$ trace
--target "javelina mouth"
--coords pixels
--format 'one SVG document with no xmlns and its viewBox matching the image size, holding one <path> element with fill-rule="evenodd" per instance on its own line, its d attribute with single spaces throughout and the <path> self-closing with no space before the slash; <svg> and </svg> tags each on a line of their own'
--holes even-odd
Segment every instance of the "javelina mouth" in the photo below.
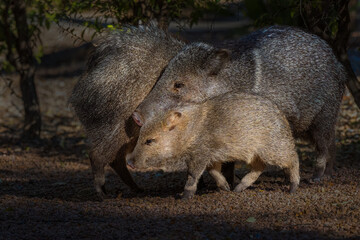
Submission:
<svg viewBox="0 0 360 240">
<path fill-rule="evenodd" d="M 131 169 L 135 169 L 135 168 L 134 164 L 130 161 L 127 161 L 127 167 L 128 165 Z"/>
</svg>

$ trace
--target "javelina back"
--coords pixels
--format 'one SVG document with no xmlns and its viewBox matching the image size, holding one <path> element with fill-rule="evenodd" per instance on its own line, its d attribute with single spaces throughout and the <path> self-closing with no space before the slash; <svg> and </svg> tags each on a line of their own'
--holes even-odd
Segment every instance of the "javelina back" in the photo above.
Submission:
<svg viewBox="0 0 360 240">
<path fill-rule="evenodd" d="M 290 192 L 294 192 L 299 184 L 299 164 L 291 129 L 286 118 L 273 103 L 258 96 L 242 93 L 234 93 L 230 92 L 213 98 L 201 104 L 188 104 L 169 111 L 162 116 L 156 117 L 142 126 L 137 144 L 133 152 L 127 156 L 128 164 L 137 167 L 159 166 L 169 164 L 167 159 L 172 158 L 184 159 L 188 167 L 188 176 L 183 197 L 188 198 L 193 196 L 196 191 L 198 181 L 203 172 L 207 168 L 220 187 L 227 189 L 227 182 L 218 170 L 213 169 L 214 163 L 242 160 L 251 166 L 251 171 L 242 179 L 240 184 L 236 186 L 235 191 L 239 192 L 250 186 L 264 170 L 266 165 L 274 165 L 285 169 L 289 175 L 291 184 Z"/>
<path fill-rule="evenodd" d="M 272 26 L 255 32 L 237 41 L 222 43 L 227 49 L 222 49 L 203 43 L 194 43 L 187 45 L 172 59 L 154 88 L 137 109 L 133 116 L 136 122 L 140 125 L 167 109 L 174 107 L 180 102 L 200 102 L 217 95 L 234 90 L 255 93 L 268 99 L 275 103 L 287 118 L 296 137 L 305 137 L 311 140 L 315 144 L 318 155 L 314 178 L 320 178 L 323 174 L 328 161 L 330 172 L 335 156 L 335 124 L 347 75 L 342 65 L 336 58 L 328 44 L 317 36 L 292 27 L 278 26 Z"/>
<path fill-rule="evenodd" d="M 85 128 L 87 135 L 90 140 L 90 159 L 95 182 L 95 187 L 100 196 L 103 196 L 105 183 L 104 166 L 109 163 L 112 167 L 124 181 L 128 185 L 134 189 L 138 189 L 126 167 L 125 154 L 132 151 L 138 134 L 138 128 L 131 119 L 131 114 L 151 90 L 163 70 L 173 56 L 183 47 L 183 43 L 171 37 L 166 33 L 151 24 L 147 27 L 141 26 L 137 28 L 133 27 L 112 33 L 100 41 L 90 57 L 87 65 L 87 69 L 76 85 L 70 98 L 70 102 L 74 108 L 77 115 Z"/>
</svg>

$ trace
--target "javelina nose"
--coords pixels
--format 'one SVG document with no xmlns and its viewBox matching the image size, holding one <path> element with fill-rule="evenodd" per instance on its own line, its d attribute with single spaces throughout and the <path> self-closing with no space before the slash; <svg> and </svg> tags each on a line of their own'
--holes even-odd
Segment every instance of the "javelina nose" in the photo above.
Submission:
<svg viewBox="0 0 360 240">
<path fill-rule="evenodd" d="M 133 162 L 134 158 L 133 159 L 133 154 L 131 153 L 129 154 L 127 154 L 126 157 L 126 162 L 129 167 L 133 169 L 135 169 L 135 166 Z"/>
<path fill-rule="evenodd" d="M 135 167 L 132 161 L 130 159 L 129 161 L 128 159 L 127 164 L 131 169 L 135 169 Z"/>
<path fill-rule="evenodd" d="M 143 120 L 141 114 L 139 112 L 135 111 L 132 115 L 132 117 L 136 124 L 141 127 L 142 126 L 144 121 Z"/>
</svg>

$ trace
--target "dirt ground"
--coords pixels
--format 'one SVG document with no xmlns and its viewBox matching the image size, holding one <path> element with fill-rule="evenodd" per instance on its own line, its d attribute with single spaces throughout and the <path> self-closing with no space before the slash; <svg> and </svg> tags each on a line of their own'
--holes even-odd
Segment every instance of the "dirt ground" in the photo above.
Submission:
<svg viewBox="0 0 360 240">
<path fill-rule="evenodd" d="M 314 149 L 303 141 L 298 143 L 301 168 L 301 186 L 295 194 L 288 194 L 283 172 L 268 172 L 262 175 L 253 187 L 241 193 L 219 192 L 210 176 L 205 172 L 206 188 L 200 190 L 194 199 L 185 201 L 178 198 L 185 184 L 185 172 L 142 171 L 132 172 L 136 181 L 146 192 L 139 194 L 133 193 L 129 189 L 109 167 L 107 171 L 107 187 L 110 198 L 98 203 L 93 186 L 91 171 L 86 148 L 86 138 L 80 124 L 67 105 L 67 98 L 83 67 L 87 47 L 73 48 L 55 36 L 52 50 L 56 47 L 56 52 L 45 49 L 49 54 L 44 58 L 37 75 L 37 84 L 43 116 L 43 127 L 42 140 L 37 142 L 23 142 L 19 139 L 21 122 L 21 103 L 5 85 L 5 81 L 0 81 L 0 185 L 0 239 L 360 239 L 360 111 L 356 106 L 348 93 L 344 96 L 337 128 L 337 161 L 334 175 L 314 184 L 308 182 L 314 168 Z M 235 174 L 241 178 L 248 169 L 244 166 L 239 165 Z M 48 36 L 60 35 L 54 29 Z"/>
</svg>

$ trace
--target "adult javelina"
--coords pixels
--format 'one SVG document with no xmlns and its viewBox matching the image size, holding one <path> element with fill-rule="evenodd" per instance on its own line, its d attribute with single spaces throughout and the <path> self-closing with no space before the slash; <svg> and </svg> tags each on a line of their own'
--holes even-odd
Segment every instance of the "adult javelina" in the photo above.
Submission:
<svg viewBox="0 0 360 240">
<path fill-rule="evenodd" d="M 70 98 L 70 102 L 74 108 L 78 117 L 85 128 L 87 135 L 90 140 L 90 159 L 95 182 L 96 190 L 102 198 L 105 192 L 104 186 L 105 182 L 104 166 L 109 163 L 126 184 L 134 189 L 138 189 L 127 169 L 124 156 L 133 150 L 138 132 L 138 127 L 131 119 L 131 115 L 136 108 L 150 91 L 159 77 L 161 73 L 172 57 L 183 47 L 183 43 L 173 38 L 155 26 L 151 25 L 146 27 L 142 26 L 137 28 L 133 27 L 112 33 L 100 41 L 90 57 L 87 65 L 87 69 L 76 85 Z"/>
<path fill-rule="evenodd" d="M 154 88 L 137 109 L 133 116 L 134 120 L 140 125 L 157 115 L 160 111 L 171 108 L 180 102 L 200 102 L 211 97 L 233 90 L 251 92 L 267 98 L 274 102 L 286 116 L 296 137 L 307 137 L 315 144 L 318 155 L 314 178 L 319 178 L 323 175 L 327 161 L 330 172 L 335 155 L 335 124 L 347 75 L 343 67 L 333 54 L 332 50 L 325 41 L 314 35 L 292 27 L 280 26 L 273 26 L 255 32 L 237 41 L 226 43 L 228 50 L 218 48 L 202 43 L 194 43 L 186 46 L 172 59 Z"/>
<path fill-rule="evenodd" d="M 192 197 L 196 191 L 197 183 L 204 170 L 208 168 L 220 188 L 227 189 L 227 182 L 220 172 L 211 168 L 214 163 L 242 160 L 251 166 L 251 171 L 242 179 L 240 184 L 236 186 L 235 191 L 239 192 L 250 186 L 264 170 L 266 165 L 275 165 L 285 169 L 289 175 L 291 184 L 290 191 L 294 193 L 299 183 L 299 163 L 291 130 L 287 119 L 272 102 L 261 97 L 244 93 L 227 93 L 215 97 L 201 104 L 188 104 L 167 112 L 164 116 L 156 117 L 152 120 L 145 123 L 141 128 L 139 138 L 133 153 L 127 156 L 128 164 L 137 167 L 159 166 L 169 164 L 167 159 L 172 158 L 184 159 L 188 167 L 188 176 L 183 197 L 188 198 Z"/>
</svg>

